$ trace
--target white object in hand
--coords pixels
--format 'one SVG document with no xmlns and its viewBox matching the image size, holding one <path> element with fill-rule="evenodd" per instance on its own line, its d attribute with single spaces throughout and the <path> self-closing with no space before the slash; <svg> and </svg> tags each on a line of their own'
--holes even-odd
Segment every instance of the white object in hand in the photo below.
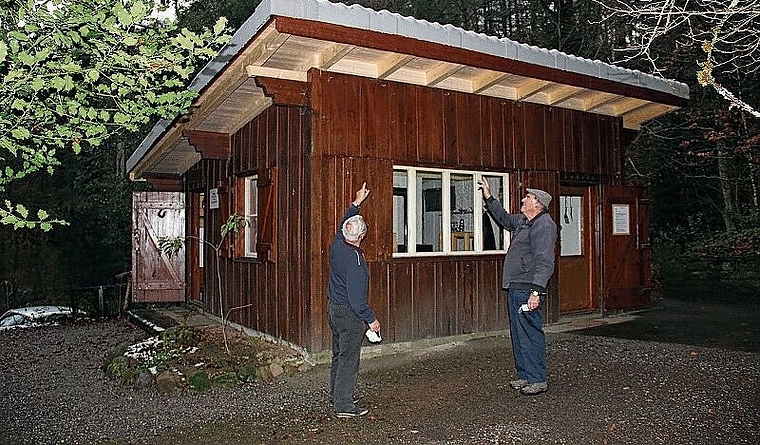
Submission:
<svg viewBox="0 0 760 445">
<path fill-rule="evenodd" d="M 530 311 L 530 309 L 527 303 L 526 304 L 522 304 L 519 309 L 519 312 L 526 312 Z"/>
<path fill-rule="evenodd" d="M 370 329 L 366 331 L 366 335 L 370 342 L 375 343 L 379 343 L 382 339 L 379 333 Z"/>
</svg>

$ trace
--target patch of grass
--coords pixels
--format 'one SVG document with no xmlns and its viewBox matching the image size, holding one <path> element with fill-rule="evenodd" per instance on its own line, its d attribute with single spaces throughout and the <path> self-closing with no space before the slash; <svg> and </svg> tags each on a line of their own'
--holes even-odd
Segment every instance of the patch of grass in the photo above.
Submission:
<svg viewBox="0 0 760 445">
<path fill-rule="evenodd" d="M 198 346 L 201 342 L 201 334 L 200 330 L 184 325 L 178 325 L 165 330 L 161 335 L 161 338 L 166 346 L 187 347 L 193 347 Z"/>
<path fill-rule="evenodd" d="M 213 386 L 225 386 L 229 387 L 238 384 L 238 378 L 237 374 L 233 371 L 224 371 L 213 376 L 211 379 Z"/>
<path fill-rule="evenodd" d="M 189 389 L 200 392 L 211 390 L 212 384 L 207 372 L 202 370 L 198 370 L 193 372 L 189 374 L 187 380 Z"/>
<path fill-rule="evenodd" d="M 119 381 L 120 385 L 128 386 L 134 384 L 137 380 L 140 370 L 138 364 L 133 360 L 127 358 L 122 355 L 114 357 L 106 362 L 105 367 L 106 375 Z"/>
</svg>

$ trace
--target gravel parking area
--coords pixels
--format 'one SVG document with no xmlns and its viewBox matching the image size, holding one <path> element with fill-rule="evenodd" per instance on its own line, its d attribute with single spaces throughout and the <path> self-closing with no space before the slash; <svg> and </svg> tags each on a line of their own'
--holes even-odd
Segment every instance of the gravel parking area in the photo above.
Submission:
<svg viewBox="0 0 760 445">
<path fill-rule="evenodd" d="M 148 336 L 126 321 L 82 322 L 73 325 L 0 332 L 0 395 L 0 444 L 174 444 L 343 443 L 486 444 L 760 444 L 760 353 L 721 348 L 566 333 L 548 334 L 549 393 L 534 397 L 521 396 L 507 386 L 513 373 L 507 337 L 496 337 L 449 344 L 429 349 L 363 360 L 358 395 L 371 414 L 361 419 L 334 419 L 327 403 L 328 365 L 270 383 L 260 383 L 202 393 L 162 394 L 152 388 L 122 388 L 106 377 L 100 368 L 105 354 L 115 346 L 131 344 Z"/>
</svg>

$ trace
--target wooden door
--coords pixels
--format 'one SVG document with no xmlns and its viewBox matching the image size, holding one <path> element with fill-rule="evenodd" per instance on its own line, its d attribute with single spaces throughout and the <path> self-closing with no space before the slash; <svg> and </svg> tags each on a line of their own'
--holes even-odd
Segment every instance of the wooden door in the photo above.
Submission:
<svg viewBox="0 0 760 445">
<path fill-rule="evenodd" d="M 649 237 L 649 201 L 645 189 L 636 187 L 606 186 L 602 190 L 603 196 L 603 284 L 604 291 L 603 302 L 603 309 L 628 309 L 648 305 L 650 300 L 651 280 L 651 249 Z"/>
<path fill-rule="evenodd" d="M 185 205 L 184 192 L 142 192 L 133 194 L 133 251 L 132 258 L 133 302 L 185 302 L 185 248 L 170 257 L 161 253 L 158 244 L 159 237 L 185 237 Z"/>
<path fill-rule="evenodd" d="M 596 279 L 593 266 L 594 257 L 596 253 L 594 249 L 593 235 L 595 231 L 594 206 L 592 200 L 592 187 L 562 187 L 557 205 L 559 209 L 560 245 L 559 274 L 559 293 L 560 313 L 587 311 L 595 309 L 595 301 L 594 294 Z"/>
</svg>

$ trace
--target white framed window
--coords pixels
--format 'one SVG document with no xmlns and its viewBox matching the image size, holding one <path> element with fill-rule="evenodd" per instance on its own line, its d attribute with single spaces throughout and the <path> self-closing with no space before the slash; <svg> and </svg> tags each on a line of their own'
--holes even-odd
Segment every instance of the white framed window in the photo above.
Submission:
<svg viewBox="0 0 760 445">
<path fill-rule="evenodd" d="M 509 209 L 509 174 L 501 173 L 394 166 L 393 173 L 393 257 L 480 254 L 505 252 L 509 244 L 508 232 L 500 228 L 487 212 L 481 192 L 476 181 L 482 177 L 489 181 L 493 194 L 505 207 Z"/>
<path fill-rule="evenodd" d="M 560 235 L 560 256 L 578 256 L 583 255 L 583 247 L 582 243 L 583 239 L 582 202 L 582 196 L 561 195 L 559 202 L 560 222 L 561 226 Z"/>
<path fill-rule="evenodd" d="M 244 177 L 244 216 L 247 222 L 244 229 L 244 257 L 257 258 L 256 246 L 258 234 L 258 181 L 258 175 Z"/>
</svg>

